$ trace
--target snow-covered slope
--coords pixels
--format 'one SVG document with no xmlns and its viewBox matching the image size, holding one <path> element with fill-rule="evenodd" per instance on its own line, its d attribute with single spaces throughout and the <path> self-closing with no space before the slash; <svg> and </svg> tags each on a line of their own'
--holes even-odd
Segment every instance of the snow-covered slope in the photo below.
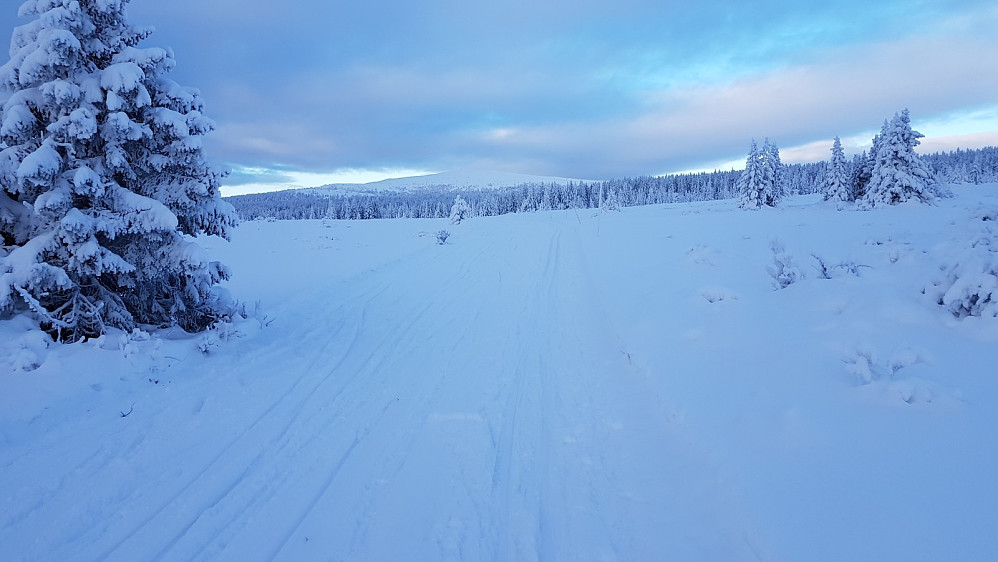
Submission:
<svg viewBox="0 0 998 562">
<path fill-rule="evenodd" d="M 531 175 L 507 172 L 478 170 L 459 170 L 419 176 L 390 179 L 364 184 L 334 184 L 311 189 L 318 193 L 326 192 L 332 194 L 381 192 L 404 192 L 430 188 L 457 190 L 471 190 L 510 187 L 526 184 L 555 184 L 562 185 L 572 182 L 587 181 L 577 179 Z"/>
<path fill-rule="evenodd" d="M 209 249 L 235 270 L 230 287 L 237 296 L 265 305 L 251 319 L 205 336 L 114 334 L 84 344 L 50 347 L 22 320 L 0 322 L 0 446 L 0 549 L 7 560 L 998 560 L 998 433 L 998 318 L 956 318 L 934 302 L 932 282 L 970 244 L 996 235 L 980 209 L 998 209 L 998 186 L 956 188 L 957 198 L 930 205 L 842 213 L 814 198 L 791 198 L 781 210 L 738 211 L 733 201 L 631 208 L 615 213 L 559 211 L 473 219 L 455 227 L 442 220 L 251 222 L 237 228 L 232 244 L 212 240 Z M 776 291 L 773 239 L 783 241 L 783 273 L 795 266 L 804 277 Z M 445 227 L 453 234 L 446 245 L 437 245 L 432 234 Z M 829 266 L 826 280 L 814 255 Z"/>
</svg>

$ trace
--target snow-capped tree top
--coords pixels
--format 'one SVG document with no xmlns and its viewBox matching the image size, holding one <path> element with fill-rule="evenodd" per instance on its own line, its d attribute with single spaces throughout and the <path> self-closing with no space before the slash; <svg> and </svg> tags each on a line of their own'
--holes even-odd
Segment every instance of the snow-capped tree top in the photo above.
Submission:
<svg viewBox="0 0 998 562">
<path fill-rule="evenodd" d="M 135 45 L 151 34 L 152 29 L 135 27 L 127 24 L 124 10 L 127 0 L 28 0 L 22 4 L 18 14 L 23 18 L 38 16 L 35 20 L 16 28 L 12 37 L 10 51 L 10 68 L 6 65 L 0 73 L 0 81 L 13 85 L 30 86 L 46 81 L 69 69 L 78 69 L 86 72 L 105 68 L 112 60 L 114 56 Z"/>
</svg>

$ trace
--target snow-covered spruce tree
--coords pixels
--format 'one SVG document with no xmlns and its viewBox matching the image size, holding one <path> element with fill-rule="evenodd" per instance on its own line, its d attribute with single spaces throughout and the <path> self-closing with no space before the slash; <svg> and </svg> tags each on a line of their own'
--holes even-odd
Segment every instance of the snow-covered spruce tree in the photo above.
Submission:
<svg viewBox="0 0 998 562">
<path fill-rule="evenodd" d="M 935 199 L 934 178 L 931 171 L 914 150 L 923 134 L 911 129 L 908 109 L 906 109 L 894 116 L 884 129 L 876 146 L 873 168 L 870 179 L 862 199 L 863 203 L 871 207 L 880 204 L 895 204 L 915 199 L 925 203 Z"/>
<path fill-rule="evenodd" d="M 608 186 L 606 190 L 606 197 L 601 201 L 600 210 L 605 211 L 620 211 L 620 203 L 617 191 L 613 186 Z"/>
<path fill-rule="evenodd" d="M 20 7 L 20 16 L 35 18 L 13 32 L 9 62 L 0 67 L 0 223 L 4 248 L 0 256 L 0 313 L 29 309 L 57 339 L 69 341 L 102 333 L 106 325 L 130 330 L 135 324 L 178 325 L 188 331 L 202 330 L 225 314 L 222 291 L 214 286 L 228 274 L 219 262 L 210 262 L 192 237 L 201 234 L 225 236 L 236 221 L 234 211 L 218 196 L 221 173 L 204 161 L 202 139 L 215 125 L 203 115 L 199 92 L 182 87 L 164 76 L 175 66 L 170 50 L 135 47 L 151 32 L 127 24 L 125 6 L 129 0 L 29 0 Z"/>
<path fill-rule="evenodd" d="M 783 197 L 783 168 L 779 157 L 778 148 L 766 139 L 761 151 L 753 139 L 746 162 L 746 167 L 736 182 L 736 189 L 739 194 L 739 207 L 756 209 L 766 206 L 777 206 Z"/>
<path fill-rule="evenodd" d="M 739 207 L 744 208 L 760 208 L 764 203 L 764 178 L 759 150 L 753 138 L 746 161 L 746 166 L 736 183 L 736 189 L 739 194 Z"/>
<path fill-rule="evenodd" d="M 832 157 L 826 170 L 826 174 L 823 188 L 824 200 L 830 200 L 846 202 L 853 200 L 853 192 L 851 187 L 844 152 L 839 137 L 835 136 L 831 151 Z"/>
<path fill-rule="evenodd" d="M 853 190 L 853 196 L 854 200 L 864 200 L 871 177 L 876 164 L 876 156 L 879 150 L 881 140 L 886 133 L 889 121 L 885 120 L 879 133 L 874 136 L 872 140 L 872 145 L 869 151 L 864 151 L 860 157 L 858 164 L 855 171 Z"/>
<path fill-rule="evenodd" d="M 867 154 L 865 150 L 862 153 L 854 155 L 850 167 L 849 185 L 851 190 L 851 197 L 854 201 L 862 197 L 861 184 L 865 186 L 869 179 L 868 175 L 863 181 L 863 169 L 867 161 Z"/>
<path fill-rule="evenodd" d="M 465 219 L 469 217 L 472 209 L 461 195 L 457 195 L 451 208 L 450 217 L 451 224 L 460 224 Z"/>
<path fill-rule="evenodd" d="M 786 191 L 783 166 L 779 154 L 779 148 L 767 138 L 764 143 L 762 154 L 764 174 L 766 178 L 766 183 L 768 190 L 765 194 L 766 204 L 770 206 L 777 206 L 782 200 Z"/>
</svg>

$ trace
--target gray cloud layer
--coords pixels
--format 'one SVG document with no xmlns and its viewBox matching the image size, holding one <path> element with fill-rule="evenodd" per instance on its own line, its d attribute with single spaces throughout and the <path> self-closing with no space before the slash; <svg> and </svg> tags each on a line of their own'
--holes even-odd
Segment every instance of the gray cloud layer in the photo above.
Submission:
<svg viewBox="0 0 998 562">
<path fill-rule="evenodd" d="M 133 22 L 158 28 L 147 43 L 174 47 L 178 61 L 175 80 L 201 88 L 219 128 L 208 146 L 214 159 L 240 167 L 272 169 L 274 179 L 289 171 L 329 171 L 341 168 L 418 168 L 439 170 L 478 165 L 525 172 L 592 178 L 664 172 L 731 158 L 743 152 L 750 138 L 769 136 L 785 147 L 872 129 L 896 110 L 909 105 L 916 120 L 994 104 L 998 86 L 998 11 L 986 2 L 846 2 L 819 7 L 784 1 L 743 2 L 563 1 L 515 0 L 481 3 L 452 0 L 340 2 L 316 0 L 253 3 L 231 0 L 133 0 L 129 7 Z M 16 25 L 13 8 L 0 15 L 0 34 Z M 244 173 L 232 181 L 268 179 Z"/>
</svg>

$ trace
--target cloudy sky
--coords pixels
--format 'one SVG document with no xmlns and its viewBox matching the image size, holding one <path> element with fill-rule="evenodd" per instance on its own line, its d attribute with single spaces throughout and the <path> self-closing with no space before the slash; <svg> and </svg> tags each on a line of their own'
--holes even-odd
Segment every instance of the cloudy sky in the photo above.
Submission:
<svg viewBox="0 0 998 562">
<path fill-rule="evenodd" d="M 833 136 L 841 135 L 848 151 L 859 151 L 886 118 L 906 106 L 930 150 L 998 144 L 998 4 L 987 1 L 904 0 L 817 2 L 806 0 L 717 1 L 631 0 L 367 0 L 363 2 L 331 0 L 131 0 L 130 21 L 157 28 L 145 45 L 173 47 L 178 63 L 173 79 L 201 90 L 218 128 L 209 141 L 209 157 L 233 170 L 224 193 L 375 179 L 417 173 L 472 168 L 594 179 L 738 166 L 752 138 L 772 138 L 787 162 L 825 159 Z M 17 0 L 2 0 L 0 34 L 7 38 L 15 25 Z"/>
</svg>

